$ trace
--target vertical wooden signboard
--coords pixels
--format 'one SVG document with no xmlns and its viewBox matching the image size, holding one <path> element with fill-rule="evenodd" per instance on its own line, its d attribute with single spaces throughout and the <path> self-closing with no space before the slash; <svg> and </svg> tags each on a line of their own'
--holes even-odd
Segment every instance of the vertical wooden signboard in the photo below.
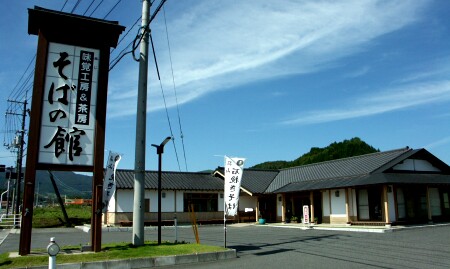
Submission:
<svg viewBox="0 0 450 269">
<path fill-rule="evenodd" d="M 36 7 L 29 10 L 28 34 L 38 35 L 38 44 L 30 121 L 23 202 L 19 254 L 24 255 L 30 254 L 34 194 L 36 170 L 49 170 L 93 172 L 91 239 L 93 249 L 96 253 L 101 250 L 101 209 L 102 194 L 106 106 L 110 47 L 116 47 L 120 34 L 126 29 L 117 22 L 95 19 Z"/>
</svg>

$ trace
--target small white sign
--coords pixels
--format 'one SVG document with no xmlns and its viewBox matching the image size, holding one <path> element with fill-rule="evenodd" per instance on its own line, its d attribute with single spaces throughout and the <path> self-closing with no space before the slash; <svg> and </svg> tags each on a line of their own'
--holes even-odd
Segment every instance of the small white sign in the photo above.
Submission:
<svg viewBox="0 0 450 269">
<path fill-rule="evenodd" d="M 237 215 L 239 202 L 239 196 L 242 176 L 244 163 L 245 158 L 230 158 L 225 155 L 225 168 L 224 199 L 224 211 L 226 216 L 233 216 Z"/>
<path fill-rule="evenodd" d="M 82 165 L 93 166 L 96 114 L 95 114 L 100 50 L 50 42 L 47 58 L 46 74 L 43 92 L 40 139 L 38 163 L 73 165 Z"/>
<path fill-rule="evenodd" d="M 109 154 L 106 168 L 105 177 L 103 184 L 103 212 L 106 212 L 111 210 L 110 202 L 116 190 L 116 185 L 115 174 L 117 166 L 121 158 L 120 154 L 116 153 L 110 151 Z"/>
<path fill-rule="evenodd" d="M 308 224 L 310 223 L 309 216 L 309 207 L 310 206 L 306 205 L 304 206 L 303 207 L 303 222 L 304 224 Z"/>
</svg>

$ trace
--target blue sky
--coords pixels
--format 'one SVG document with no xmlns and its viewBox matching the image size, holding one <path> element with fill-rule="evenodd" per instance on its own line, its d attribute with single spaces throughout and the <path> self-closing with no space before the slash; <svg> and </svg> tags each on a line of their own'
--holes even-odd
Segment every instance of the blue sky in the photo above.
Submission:
<svg viewBox="0 0 450 269">
<path fill-rule="evenodd" d="M 223 155 L 247 158 L 245 166 L 249 167 L 265 161 L 292 160 L 309 151 L 311 147 L 324 147 L 336 141 L 358 137 L 382 151 L 406 147 L 425 148 L 442 160 L 450 164 L 450 18 L 450 3 L 446 1 L 401 0 L 397 1 L 259 1 L 169 0 L 151 25 L 161 78 L 159 83 L 153 61 L 149 66 L 146 169 L 157 170 L 157 154 L 151 144 L 158 144 L 173 133 L 175 143 L 167 144 L 163 157 L 163 169 L 174 171 L 199 171 L 223 166 Z M 2 100 L 0 110 L 15 109 L 5 101 L 9 98 L 23 98 L 23 94 L 16 96 L 17 85 L 36 51 L 37 38 L 27 34 L 28 9 L 35 5 L 60 11 L 65 1 L 56 0 L 34 1 L 5 1 L 0 15 L 0 80 Z M 128 54 L 110 71 L 105 149 L 122 153 L 119 168 L 134 169 L 138 65 Z M 105 19 L 118 21 L 129 30 L 141 14 L 141 1 L 120 1 Z M 133 40 L 138 30 L 135 26 L 111 54 L 112 60 Z M 102 19 L 118 1 L 105 0 L 92 16 Z M 86 10 L 91 1 L 84 0 L 74 9 L 75 14 L 90 14 L 99 1 Z M 13 155 L 4 147 L 0 150 L 0 162 L 11 166 L 14 162 Z M 2 118 L 2 134 L 9 138 L 10 121 Z M 62 11 L 71 12 L 78 1 L 69 0 Z M 164 91 L 167 114 L 162 96 Z"/>
</svg>

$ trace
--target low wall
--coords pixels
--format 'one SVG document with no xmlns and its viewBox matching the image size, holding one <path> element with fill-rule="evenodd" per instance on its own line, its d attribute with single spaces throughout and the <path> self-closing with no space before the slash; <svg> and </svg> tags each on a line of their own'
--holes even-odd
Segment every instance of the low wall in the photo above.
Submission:
<svg viewBox="0 0 450 269">
<path fill-rule="evenodd" d="M 114 225 L 118 226 L 123 225 L 131 225 L 133 218 L 133 212 L 126 212 L 112 213 L 108 212 L 105 220 L 105 215 L 103 215 L 103 223 L 109 225 Z M 176 217 L 178 223 L 191 223 L 191 218 L 189 212 L 164 212 L 160 214 L 163 225 L 173 225 L 174 217 Z M 224 216 L 224 212 L 218 211 L 220 212 L 195 212 L 196 221 L 200 224 L 205 223 L 223 223 Z M 152 213 L 144 213 L 144 223 L 147 225 L 152 225 L 158 222 L 158 213 Z M 228 217 L 227 220 L 232 221 L 238 220 L 238 218 L 232 217 Z"/>
</svg>

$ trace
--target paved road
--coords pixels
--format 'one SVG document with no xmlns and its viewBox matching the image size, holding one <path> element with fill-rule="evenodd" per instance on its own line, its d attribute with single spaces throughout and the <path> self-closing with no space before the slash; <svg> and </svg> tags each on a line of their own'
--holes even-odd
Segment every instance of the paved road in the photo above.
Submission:
<svg viewBox="0 0 450 269">
<path fill-rule="evenodd" d="M 450 268 L 450 226 L 403 230 L 391 233 L 365 233 L 330 231 L 290 229 L 255 225 L 246 226 L 229 226 L 227 234 L 227 246 L 237 250 L 238 258 L 219 262 L 187 265 L 181 267 L 186 268 L 287 268 L 291 267 L 314 268 Z M 89 234 L 73 229 L 51 229 L 39 230 L 33 229 L 32 248 L 45 248 L 50 237 L 55 236 L 57 241 L 61 245 L 70 245 L 85 244 L 89 242 Z M 202 244 L 216 245 L 223 246 L 223 226 L 201 226 L 199 230 L 200 239 Z M 103 242 L 131 242 L 131 232 L 103 232 Z M 11 251 L 17 251 L 19 234 L 10 234 L 0 246 L 0 252 Z M 190 242 L 196 242 L 191 228 L 178 228 L 178 240 L 184 240 Z M 174 240 L 174 228 L 163 229 L 162 240 Z M 145 235 L 146 240 L 157 240 L 157 230 L 146 230 Z"/>
</svg>

